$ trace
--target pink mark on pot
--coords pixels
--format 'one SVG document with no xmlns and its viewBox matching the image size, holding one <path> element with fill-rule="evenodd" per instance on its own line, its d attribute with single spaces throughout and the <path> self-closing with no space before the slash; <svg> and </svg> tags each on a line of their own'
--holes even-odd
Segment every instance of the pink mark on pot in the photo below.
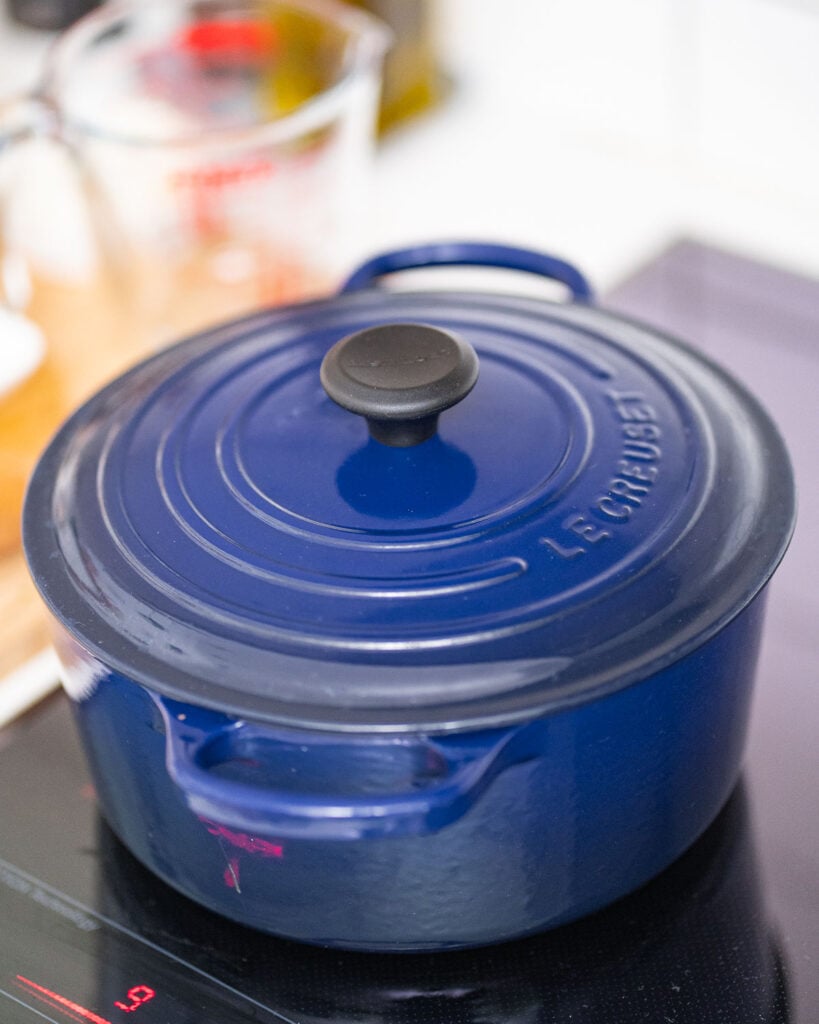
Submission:
<svg viewBox="0 0 819 1024">
<path fill-rule="evenodd" d="M 234 831 L 200 815 L 199 820 L 205 824 L 209 833 L 227 841 L 232 845 L 248 853 L 269 858 L 284 859 L 284 849 L 283 845 L 243 833 Z"/>
<path fill-rule="evenodd" d="M 241 893 L 239 878 L 240 864 L 238 857 L 231 857 L 228 862 L 228 866 L 225 870 L 223 876 L 226 887 L 232 888 Z"/>
</svg>

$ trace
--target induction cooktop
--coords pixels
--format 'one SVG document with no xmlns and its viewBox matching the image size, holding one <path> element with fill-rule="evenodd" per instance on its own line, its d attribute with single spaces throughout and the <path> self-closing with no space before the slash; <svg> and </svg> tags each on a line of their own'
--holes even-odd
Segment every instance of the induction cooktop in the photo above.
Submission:
<svg viewBox="0 0 819 1024">
<path fill-rule="evenodd" d="M 640 892 L 588 920 L 534 939 L 458 954 L 375 955 L 331 952 L 276 940 L 236 926 L 177 895 L 134 860 L 99 817 L 74 734 L 66 699 L 58 696 L 13 727 L 0 756 L 2 836 L 0 843 L 0 1017 L 5 1024 L 78 1021 L 93 1024 L 226 1024 L 230 1022 L 403 1022 L 414 1024 L 485 1022 L 725 1022 L 781 1024 L 789 1020 L 791 965 L 787 962 L 777 924 L 766 908 L 745 787 L 739 786 L 714 826 L 679 862 Z"/>
<path fill-rule="evenodd" d="M 787 1024 L 819 1021 L 819 762 L 812 739 L 818 730 L 816 596 L 805 581 L 819 574 L 819 553 L 810 528 L 801 529 L 773 585 L 746 766 L 742 780 L 713 826 L 681 859 L 647 886 L 595 916 L 537 937 L 485 949 L 443 954 L 379 955 L 322 950 L 257 934 L 210 913 L 171 890 L 135 861 L 100 818 L 65 696 L 57 695 L 0 732 L 0 1024 L 126 1024 L 225 1024 L 268 1021 L 409 1024 L 637 1024 Z M 614 293 L 607 304 L 688 338 L 734 369 L 766 402 L 789 441 L 803 495 L 802 521 L 815 497 L 815 402 L 819 333 L 819 284 L 685 241 L 673 247 Z"/>
</svg>

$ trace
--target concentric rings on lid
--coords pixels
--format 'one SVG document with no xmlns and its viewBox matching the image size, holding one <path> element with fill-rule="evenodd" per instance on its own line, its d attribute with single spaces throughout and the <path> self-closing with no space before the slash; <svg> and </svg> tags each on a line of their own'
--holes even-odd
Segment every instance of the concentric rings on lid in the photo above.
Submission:
<svg viewBox="0 0 819 1024">
<path fill-rule="evenodd" d="M 524 719 L 641 679 L 706 640 L 749 602 L 774 571 L 792 530 L 793 491 L 787 455 L 773 425 L 752 397 L 716 367 L 677 342 L 598 310 L 490 294 L 367 292 L 267 313 L 189 340 L 133 369 L 86 404 L 61 430 L 35 473 L 26 506 L 26 549 L 39 588 L 70 634 L 105 663 L 167 695 L 267 721 L 334 730 L 466 729 Z M 388 447 L 369 436 L 365 421 L 333 403 L 321 386 L 318 368 L 338 339 L 375 325 L 416 322 L 451 332 L 475 347 L 481 366 L 475 389 L 441 416 L 436 435 L 412 447 Z"/>
</svg>

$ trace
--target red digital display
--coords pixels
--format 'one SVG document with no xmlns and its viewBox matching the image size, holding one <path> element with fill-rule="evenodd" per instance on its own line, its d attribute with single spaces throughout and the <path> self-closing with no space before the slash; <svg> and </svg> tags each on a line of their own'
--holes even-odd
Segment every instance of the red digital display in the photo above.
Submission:
<svg viewBox="0 0 819 1024">
<path fill-rule="evenodd" d="M 113 1005 L 125 1012 L 132 1012 L 137 1009 L 143 1004 L 153 998 L 155 994 L 154 990 L 147 986 L 143 985 L 139 985 L 129 990 L 126 997 L 130 1000 L 130 1006 L 118 1001 Z"/>
<path fill-rule="evenodd" d="M 38 997 L 61 1008 L 70 1016 L 76 1020 L 87 1021 L 91 1024 L 112 1024 L 111 1021 L 65 997 L 20 975 L 16 975 L 17 981 Z M 127 994 L 128 1004 L 117 1000 L 113 1005 L 123 1012 L 130 1013 L 136 1010 L 145 1003 L 154 998 L 156 991 L 145 985 L 139 985 L 130 989 Z"/>
</svg>

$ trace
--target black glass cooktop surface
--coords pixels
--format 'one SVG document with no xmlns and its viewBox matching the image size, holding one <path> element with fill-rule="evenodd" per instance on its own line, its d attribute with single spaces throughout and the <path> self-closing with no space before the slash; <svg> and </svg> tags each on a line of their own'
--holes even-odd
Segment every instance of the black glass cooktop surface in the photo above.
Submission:
<svg viewBox="0 0 819 1024">
<path fill-rule="evenodd" d="M 801 529 L 773 587 L 744 778 L 712 828 L 669 871 L 618 904 L 579 923 L 530 939 L 476 951 L 400 956 L 333 952 L 280 941 L 231 924 L 177 895 L 135 861 L 100 819 L 65 697 L 56 696 L 0 733 L 0 1024 L 88 1024 L 222 1024 L 277 1021 L 407 1024 L 690 1024 L 814 1024 L 819 1018 L 819 763 L 814 737 L 819 729 L 815 588 L 805 584 L 819 572 L 812 526 Z M 608 303 L 689 338 L 735 369 L 771 407 L 791 445 L 802 490 L 802 521 L 816 498 L 814 468 L 819 285 L 686 242 L 672 249 L 617 291 Z"/>
</svg>

